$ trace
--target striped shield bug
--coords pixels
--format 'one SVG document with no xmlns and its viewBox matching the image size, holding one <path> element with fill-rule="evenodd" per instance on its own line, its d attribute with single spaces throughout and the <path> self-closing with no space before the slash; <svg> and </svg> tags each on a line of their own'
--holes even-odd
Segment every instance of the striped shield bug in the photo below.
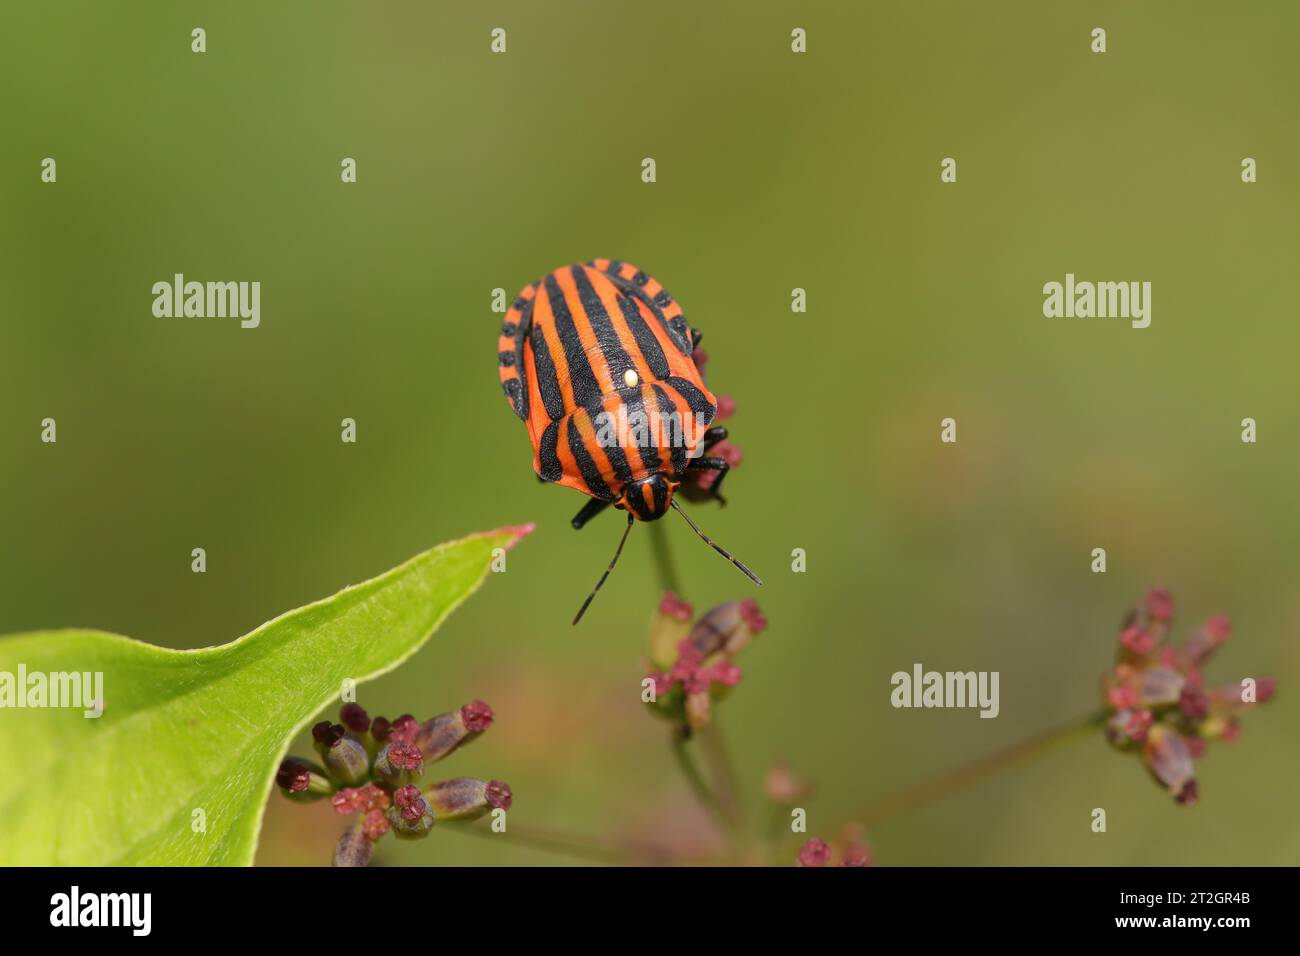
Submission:
<svg viewBox="0 0 1300 956">
<path fill-rule="evenodd" d="M 658 520 L 671 508 L 679 512 L 696 534 L 757 584 L 763 583 L 751 570 L 704 534 L 673 496 L 688 470 L 713 470 L 719 473 L 711 488 L 716 498 L 730 463 L 706 452 L 728 436 L 725 427 L 710 427 L 718 406 L 692 359 L 701 334 L 689 327 L 679 305 L 658 282 L 636 267 L 618 260 L 598 259 L 559 268 L 523 289 L 508 308 L 498 344 L 498 365 L 503 390 L 515 414 L 525 422 L 534 452 L 534 469 L 541 480 L 576 489 L 591 497 L 571 521 L 576 530 L 611 505 L 627 513 L 627 524 L 611 561 L 573 620 L 576 625 L 616 564 L 633 522 Z"/>
</svg>

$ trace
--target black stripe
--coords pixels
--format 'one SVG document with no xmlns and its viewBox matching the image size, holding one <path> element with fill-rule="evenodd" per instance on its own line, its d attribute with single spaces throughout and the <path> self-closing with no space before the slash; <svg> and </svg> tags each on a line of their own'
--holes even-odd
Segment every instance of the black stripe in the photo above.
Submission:
<svg viewBox="0 0 1300 956">
<path fill-rule="evenodd" d="M 525 304 L 514 338 L 515 355 L 517 370 L 521 386 L 521 397 L 518 408 L 519 417 L 526 420 L 530 412 L 530 396 L 527 365 L 525 361 L 525 354 L 532 323 L 533 311 L 533 302 L 530 298 Z"/>
<path fill-rule="evenodd" d="M 569 367 L 570 381 L 575 407 L 585 406 L 599 401 L 601 393 L 561 289 L 553 274 L 546 276 L 545 285 L 555 319 L 557 332 L 561 341 Z"/>
<path fill-rule="evenodd" d="M 607 273 L 613 276 L 617 277 L 621 269 L 623 264 L 622 260 L 611 259 L 606 270 Z"/>
<path fill-rule="evenodd" d="M 570 416 L 567 423 L 567 437 L 570 450 L 577 462 L 583 479 L 592 495 L 603 500 L 611 500 L 615 497 L 601 475 L 591 455 L 588 451 L 574 422 L 574 418 Z"/>
<path fill-rule="evenodd" d="M 643 440 L 638 442 L 639 456 L 644 468 L 656 473 L 661 467 L 661 460 L 656 447 L 654 429 L 645 408 L 642 390 L 638 388 L 625 400 L 630 432 L 635 430 L 632 423 L 639 421 L 643 423 Z"/>
<path fill-rule="evenodd" d="M 655 480 L 652 485 L 653 495 L 654 513 L 658 515 L 666 512 L 667 508 L 667 483 L 661 480 Z"/>
<path fill-rule="evenodd" d="M 524 312 L 532 300 L 519 295 L 513 302 L 512 305 L 517 311 Z"/>
<path fill-rule="evenodd" d="M 686 333 L 686 325 L 684 317 L 679 316 L 672 320 L 668 320 L 661 307 L 648 295 L 642 287 L 620 277 L 611 276 L 616 286 L 646 304 L 655 318 L 663 328 L 679 352 L 688 357 L 693 351 Z"/>
<path fill-rule="evenodd" d="M 657 379 L 663 379 L 669 377 L 670 369 L 658 340 L 645 322 L 635 301 L 626 293 L 618 291 L 617 297 L 624 321 L 631 332 L 653 376 Z"/>
<path fill-rule="evenodd" d="M 574 265 L 571 269 L 581 304 L 595 333 L 615 389 L 620 388 L 626 371 L 635 369 L 633 361 L 624 348 L 609 314 L 583 267 Z"/>
<path fill-rule="evenodd" d="M 632 277 L 632 281 L 639 286 L 645 286 L 649 280 L 648 275 L 642 271 L 636 271 Z"/>
<path fill-rule="evenodd" d="M 716 406 L 709 402 L 708 398 L 692 383 L 684 378 L 676 377 L 671 377 L 665 380 L 665 384 L 675 389 L 686 401 L 696 418 L 697 424 L 704 426 L 708 426 L 716 413 Z"/>
<path fill-rule="evenodd" d="M 513 340 L 513 351 L 499 350 L 498 362 L 502 368 L 516 368 L 518 378 L 504 381 L 503 388 L 512 405 L 517 416 L 524 420 L 528 419 L 530 402 L 527 367 L 524 360 L 532 314 L 532 302 L 525 302 L 519 322 L 505 321 L 502 326 L 502 335 Z"/>
<path fill-rule="evenodd" d="M 602 404 L 597 403 L 583 409 L 591 420 L 596 433 L 596 444 L 604 450 L 619 482 L 624 483 L 631 481 L 633 476 L 626 454 L 621 444 L 618 429 L 620 424 L 617 411 L 610 413 L 605 410 Z M 607 445 L 600 441 L 600 430 L 598 424 L 601 415 L 612 415 L 612 425 L 613 443 Z"/>
<path fill-rule="evenodd" d="M 655 295 L 652 301 L 661 308 L 666 307 L 672 303 L 672 298 L 666 290 L 661 288 L 660 292 Z"/>
<path fill-rule="evenodd" d="M 540 477 L 544 480 L 550 482 L 557 481 L 563 474 L 562 466 L 557 454 L 557 448 L 559 429 L 559 423 L 553 420 L 547 426 L 543 433 L 539 446 Z"/>
<path fill-rule="evenodd" d="M 534 325 L 532 331 L 532 346 L 537 377 L 537 384 L 548 416 L 554 423 L 565 416 L 565 408 L 553 358 L 548 344 L 540 326 Z"/>
<path fill-rule="evenodd" d="M 523 392 L 520 380 L 517 378 L 504 379 L 502 383 L 504 393 L 510 401 L 517 415 L 523 418 L 527 416 L 521 413 L 523 398 Z"/>
<path fill-rule="evenodd" d="M 670 443 L 670 457 L 674 474 L 679 474 L 684 471 L 687 463 L 685 444 L 675 438 L 670 427 L 671 418 L 677 411 L 676 405 L 664 390 L 658 384 L 651 385 L 656 395 L 661 420 L 657 424 L 661 432 L 660 439 Z"/>
</svg>

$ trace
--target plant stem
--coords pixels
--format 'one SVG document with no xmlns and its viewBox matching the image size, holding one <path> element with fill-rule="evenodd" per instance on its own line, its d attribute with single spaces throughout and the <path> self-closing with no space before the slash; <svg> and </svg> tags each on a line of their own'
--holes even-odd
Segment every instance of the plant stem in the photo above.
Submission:
<svg viewBox="0 0 1300 956">
<path fill-rule="evenodd" d="M 870 828 L 892 818 L 927 805 L 958 790 L 983 780 L 995 773 L 1026 761 L 1093 731 L 1104 723 L 1108 715 L 1107 711 L 1098 711 L 1076 722 L 1047 731 L 886 796 L 867 806 L 853 819 Z"/>
<path fill-rule="evenodd" d="M 660 586 L 662 590 L 671 592 L 679 597 L 683 597 L 665 530 L 665 522 L 661 521 L 649 522 L 650 538 L 658 571 Z"/>
<path fill-rule="evenodd" d="M 701 740 L 710 768 L 710 772 L 720 805 L 733 826 L 739 827 L 740 817 L 739 789 L 734 764 L 731 760 L 724 736 L 718 720 L 718 715 L 713 713 L 710 724 L 701 735 Z"/>
<path fill-rule="evenodd" d="M 675 733 L 671 739 L 672 750 L 677 763 L 696 797 L 705 809 L 728 834 L 734 834 L 734 822 L 729 816 L 721 803 L 711 789 L 698 768 L 690 751 L 687 739 Z"/>
</svg>

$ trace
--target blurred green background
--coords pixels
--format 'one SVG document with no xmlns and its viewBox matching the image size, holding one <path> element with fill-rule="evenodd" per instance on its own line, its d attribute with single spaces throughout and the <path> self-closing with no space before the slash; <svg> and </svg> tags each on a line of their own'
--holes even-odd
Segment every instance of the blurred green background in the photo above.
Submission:
<svg viewBox="0 0 1300 956">
<path fill-rule="evenodd" d="M 1237 634 L 1208 672 L 1212 682 L 1272 672 L 1281 694 L 1200 764 L 1201 805 L 1177 808 L 1132 759 L 1091 738 L 871 831 L 880 864 L 1295 864 L 1300 601 L 1295 295 L 1300 7 L 1288 4 L 1156 3 L 353 3 L 291 2 L 4 4 L 0 9 L 0 630 L 90 625 L 176 648 L 225 642 L 283 611 L 380 572 L 438 541 L 502 524 L 537 521 L 538 530 L 414 660 L 361 691 L 371 712 L 431 714 L 482 696 L 498 711 L 494 730 L 438 769 L 508 779 L 517 793 L 511 823 L 694 845 L 709 834 L 638 695 L 646 623 L 659 593 L 644 528 L 581 628 L 567 622 L 609 557 L 620 523 L 607 515 L 577 535 L 567 525 L 584 498 L 535 481 L 526 434 L 499 393 L 491 289 L 514 291 L 557 265 L 601 255 L 628 259 L 661 280 L 705 333 L 713 390 L 737 397 L 733 436 L 747 457 L 729 483 L 730 508 L 695 508 L 700 524 L 766 577 L 759 598 L 772 626 L 741 658 L 746 680 L 719 711 L 751 810 L 759 810 L 763 770 L 780 755 L 817 784 L 808 829 L 821 836 L 887 792 L 1092 710 L 1121 616 L 1150 585 L 1168 585 L 1180 602 L 1180 633 L 1215 611 L 1231 615 Z M 1001 672 L 1001 715 L 891 709 L 889 675 L 912 666 Z M 155 319 L 150 286 L 178 272 L 200 280 L 261 280 L 262 327 L 243 331 L 233 319 Z M 1069 272 L 1083 279 L 1152 281 L 1153 324 L 1043 318 L 1041 286 Z M 339 828 L 328 809 L 292 806 L 272 795 L 259 862 L 315 865 L 327 860 Z M 415 845 L 382 844 L 379 863 L 565 863 L 562 856 L 441 831 Z M 742 577 L 671 520 L 667 531 L 697 609 L 754 593 Z M 1091 548 L 1108 548 L 1109 573 L 1089 573 Z M 945 416 L 959 420 L 957 446 L 937 441 Z M 1258 445 L 1238 440 L 1243 416 L 1259 421 Z M 942 157 L 958 159 L 958 183 L 938 182 Z M 1090 833 L 1091 808 L 1108 809 L 1109 833 Z M 1240 183 L 1242 157 L 1258 159 L 1259 183 Z M 508 53 L 489 53 L 489 30 L 508 30 Z M 341 418 L 358 420 L 358 444 L 339 442 Z M 358 160 L 358 183 L 339 183 L 341 158 Z M 38 441 L 45 416 L 58 419 L 58 445 Z M 1108 53 L 1089 52 L 1092 27 L 1108 29 Z M 58 184 L 38 180 L 43 157 L 58 159 Z M 807 288 L 808 313 L 790 313 L 791 288 Z M 192 547 L 207 548 L 208 573 L 190 573 Z M 808 54 L 790 53 L 793 27 L 808 30 Z M 194 26 L 207 29 L 208 53 L 190 53 Z M 794 547 L 807 549 L 807 574 L 789 572 Z M 658 183 L 640 182 L 644 156 L 657 159 Z"/>
</svg>

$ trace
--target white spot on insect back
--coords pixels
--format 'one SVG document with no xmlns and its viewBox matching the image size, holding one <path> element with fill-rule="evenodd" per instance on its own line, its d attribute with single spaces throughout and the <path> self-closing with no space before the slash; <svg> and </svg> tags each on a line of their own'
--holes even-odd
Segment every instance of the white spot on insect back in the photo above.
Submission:
<svg viewBox="0 0 1300 956">
<path fill-rule="evenodd" d="M 637 372 L 633 369 L 627 369 L 625 372 L 623 377 L 626 387 L 630 388 L 638 386 L 639 378 Z"/>
</svg>

